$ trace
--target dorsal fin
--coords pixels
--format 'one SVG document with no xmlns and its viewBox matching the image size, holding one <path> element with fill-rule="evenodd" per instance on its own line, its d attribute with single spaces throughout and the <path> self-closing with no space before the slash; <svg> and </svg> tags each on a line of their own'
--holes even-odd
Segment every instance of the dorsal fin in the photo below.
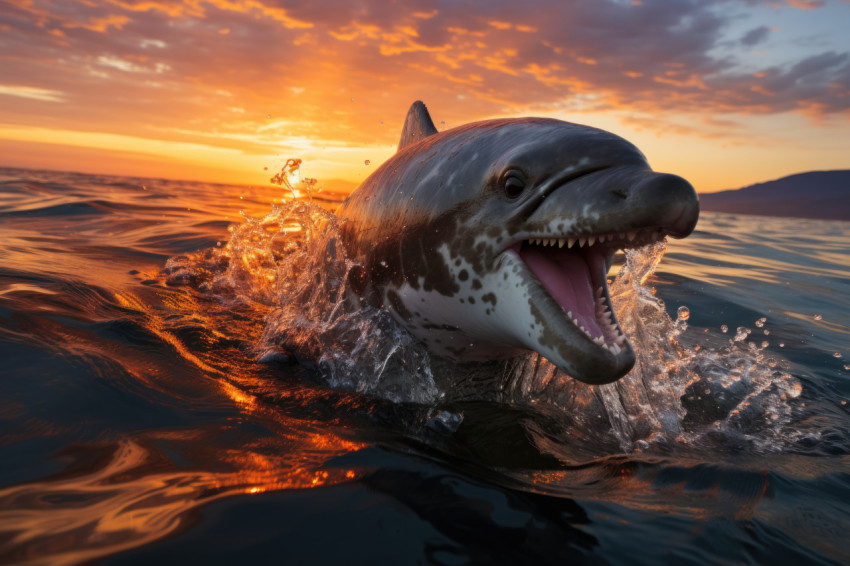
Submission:
<svg viewBox="0 0 850 566">
<path fill-rule="evenodd" d="M 399 151 L 411 144 L 418 142 L 428 136 L 438 133 L 425 105 L 422 101 L 416 101 L 411 106 L 407 114 L 398 147 Z"/>
</svg>

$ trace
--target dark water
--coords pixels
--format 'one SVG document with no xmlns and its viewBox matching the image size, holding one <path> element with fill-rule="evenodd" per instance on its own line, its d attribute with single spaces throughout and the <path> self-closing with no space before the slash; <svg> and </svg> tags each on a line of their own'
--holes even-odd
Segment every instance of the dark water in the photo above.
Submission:
<svg viewBox="0 0 850 566">
<path fill-rule="evenodd" d="M 334 301 L 348 263 L 333 250 L 333 217 L 317 205 L 332 209 L 339 196 L 314 194 L 314 203 L 280 205 L 281 187 L 246 187 L 0 169 L 0 563 L 73 563 L 230 562 L 447 564 L 680 563 L 846 564 L 850 553 L 850 223 L 704 214 L 692 237 L 629 255 L 611 287 L 620 317 L 641 356 L 637 369 L 618 384 L 594 388 L 574 383 L 533 357 L 499 371 L 486 366 L 453 388 L 458 371 L 439 364 L 379 312 L 340 314 Z M 294 363 L 290 345 L 315 352 L 313 364 Z"/>
</svg>

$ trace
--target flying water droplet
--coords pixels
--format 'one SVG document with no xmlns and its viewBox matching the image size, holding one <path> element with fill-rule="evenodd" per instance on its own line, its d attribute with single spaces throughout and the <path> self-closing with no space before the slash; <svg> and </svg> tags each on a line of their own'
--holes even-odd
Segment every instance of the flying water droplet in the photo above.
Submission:
<svg viewBox="0 0 850 566">
<path fill-rule="evenodd" d="M 842 356 L 843 355 L 839 352 L 834 352 L 833 355 L 833 357 L 837 358 L 841 358 Z"/>
<path fill-rule="evenodd" d="M 366 159 L 364 163 L 368 166 L 369 164 L 370 166 L 371 161 L 368 159 Z"/>
<path fill-rule="evenodd" d="M 678 319 L 683 321 L 688 320 L 690 315 L 690 311 L 688 307 L 684 306 L 680 306 L 677 311 L 677 313 Z"/>
<path fill-rule="evenodd" d="M 822 318 L 823 318 L 821 314 L 815 314 L 813 318 L 818 321 L 822 320 Z"/>
<path fill-rule="evenodd" d="M 767 319 L 766 317 L 763 317 L 755 321 L 755 325 L 760 328 L 763 328 L 765 323 Z"/>
<path fill-rule="evenodd" d="M 724 324 L 725 325 L 721 325 L 720 330 L 721 328 L 721 332 L 725 334 L 726 333 L 728 332 L 728 326 Z"/>
</svg>

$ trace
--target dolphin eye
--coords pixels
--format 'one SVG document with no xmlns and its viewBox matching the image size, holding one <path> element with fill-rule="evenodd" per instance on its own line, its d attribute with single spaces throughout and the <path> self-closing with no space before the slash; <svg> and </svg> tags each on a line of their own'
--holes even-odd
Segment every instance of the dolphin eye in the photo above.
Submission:
<svg viewBox="0 0 850 566">
<path fill-rule="evenodd" d="M 502 178 L 502 183 L 506 196 L 511 199 L 515 199 L 519 197 L 526 187 L 526 182 L 524 174 L 518 170 L 513 169 L 507 171 Z"/>
</svg>

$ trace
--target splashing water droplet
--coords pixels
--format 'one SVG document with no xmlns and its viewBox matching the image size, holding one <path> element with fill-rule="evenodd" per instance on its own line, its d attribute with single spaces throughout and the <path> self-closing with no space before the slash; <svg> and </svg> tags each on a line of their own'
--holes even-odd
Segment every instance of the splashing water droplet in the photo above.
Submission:
<svg viewBox="0 0 850 566">
<path fill-rule="evenodd" d="M 267 114 L 267 119 L 270 119 L 271 117 L 271 115 L 269 114 Z"/>
<path fill-rule="evenodd" d="M 370 165 L 371 161 L 368 159 L 367 158 L 364 162 L 366 166 Z"/>
<path fill-rule="evenodd" d="M 444 119 L 442 122 L 441 120 L 441 124 L 444 125 L 445 123 Z"/>
<path fill-rule="evenodd" d="M 683 321 L 688 320 L 690 315 L 690 311 L 688 307 L 684 306 L 680 306 L 677 311 L 677 313 L 678 319 Z"/>
<path fill-rule="evenodd" d="M 839 352 L 834 352 L 833 355 L 833 357 L 837 358 L 841 358 L 842 356 L 843 355 Z"/>
<path fill-rule="evenodd" d="M 761 343 L 761 347 L 763 348 L 767 348 L 769 346 L 769 342 L 767 341 L 762 341 Z"/>
<path fill-rule="evenodd" d="M 822 320 L 822 318 L 823 318 L 821 314 L 815 314 L 813 318 L 818 321 Z"/>
<path fill-rule="evenodd" d="M 763 328 L 765 323 L 767 319 L 766 317 L 762 317 L 755 321 L 755 325 L 760 328 Z"/>
<path fill-rule="evenodd" d="M 734 339 L 737 343 L 738 342 L 745 340 L 748 336 L 750 334 L 751 330 L 745 327 L 738 327 L 736 330 L 736 335 Z"/>
<path fill-rule="evenodd" d="M 353 97 L 349 100 L 352 102 L 356 101 L 355 100 Z"/>
<path fill-rule="evenodd" d="M 844 363 L 843 368 L 846 370 L 850 370 L 850 364 L 845 364 Z"/>
<path fill-rule="evenodd" d="M 721 325 L 720 330 L 721 328 L 721 332 L 725 334 L 726 333 L 728 332 L 728 326 L 724 324 L 725 325 Z"/>
</svg>

